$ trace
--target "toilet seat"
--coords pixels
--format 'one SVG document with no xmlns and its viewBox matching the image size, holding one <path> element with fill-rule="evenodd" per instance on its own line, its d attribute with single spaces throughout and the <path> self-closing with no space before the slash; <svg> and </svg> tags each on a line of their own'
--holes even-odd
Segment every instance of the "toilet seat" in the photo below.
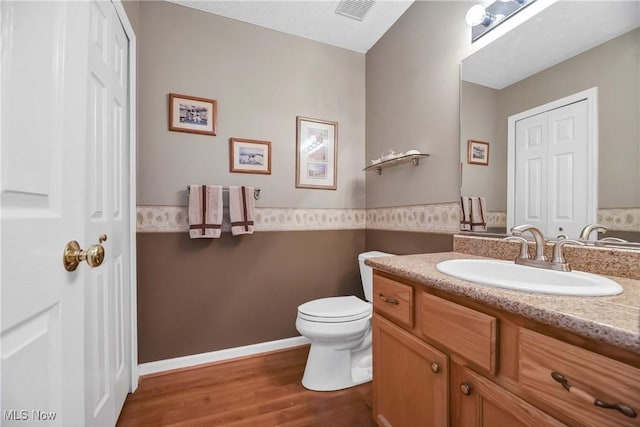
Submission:
<svg viewBox="0 0 640 427">
<path fill-rule="evenodd" d="M 313 300 L 303 304 L 298 307 L 298 317 L 305 320 L 322 323 L 338 323 L 359 320 L 370 316 L 372 312 L 372 305 L 354 296 L 344 296 L 340 297 L 332 297 Z"/>
</svg>

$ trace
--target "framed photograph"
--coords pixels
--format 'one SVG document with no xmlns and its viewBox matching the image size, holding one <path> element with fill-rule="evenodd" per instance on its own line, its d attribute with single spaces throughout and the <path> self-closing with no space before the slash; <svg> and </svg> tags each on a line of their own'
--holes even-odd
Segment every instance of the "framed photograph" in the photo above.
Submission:
<svg viewBox="0 0 640 427">
<path fill-rule="evenodd" d="M 230 172 L 240 173 L 271 174 L 271 142 L 258 140 L 235 138 L 230 138 L 230 145 L 229 149 L 230 155 Z"/>
<path fill-rule="evenodd" d="M 298 116 L 297 120 L 296 143 L 296 187 L 318 189 L 337 190 L 337 154 L 338 122 L 320 120 Z"/>
<path fill-rule="evenodd" d="M 183 132 L 215 136 L 217 123 L 217 100 L 189 96 L 169 93 L 169 131 Z"/>
<path fill-rule="evenodd" d="M 489 143 L 485 142 L 472 140 L 468 140 L 468 158 L 467 160 L 468 164 L 483 165 L 489 165 Z"/>
</svg>

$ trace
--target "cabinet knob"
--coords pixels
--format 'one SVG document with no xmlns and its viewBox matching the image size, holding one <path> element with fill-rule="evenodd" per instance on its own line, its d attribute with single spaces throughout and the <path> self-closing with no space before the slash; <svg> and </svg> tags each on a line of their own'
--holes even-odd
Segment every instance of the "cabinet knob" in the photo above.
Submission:
<svg viewBox="0 0 640 427">
<path fill-rule="evenodd" d="M 430 365 L 432 372 L 437 373 L 441 372 L 440 371 L 440 367 L 438 363 L 434 362 Z"/>
<path fill-rule="evenodd" d="M 462 383 L 461 385 L 460 383 L 460 389 L 462 393 L 463 394 L 467 396 L 471 394 L 471 387 L 470 385 L 466 383 Z"/>
</svg>

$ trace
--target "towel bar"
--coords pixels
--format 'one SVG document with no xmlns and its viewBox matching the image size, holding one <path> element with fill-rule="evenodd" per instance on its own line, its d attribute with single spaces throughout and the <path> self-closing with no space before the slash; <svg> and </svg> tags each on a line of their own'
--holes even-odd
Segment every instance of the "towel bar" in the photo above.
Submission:
<svg viewBox="0 0 640 427">
<path fill-rule="evenodd" d="M 255 200 L 259 200 L 260 199 L 260 195 L 261 189 L 259 188 L 254 188 L 254 198 Z M 223 187 L 223 192 L 228 192 L 229 190 L 227 187 Z M 189 193 L 190 187 L 190 185 L 187 185 L 187 190 Z"/>
</svg>

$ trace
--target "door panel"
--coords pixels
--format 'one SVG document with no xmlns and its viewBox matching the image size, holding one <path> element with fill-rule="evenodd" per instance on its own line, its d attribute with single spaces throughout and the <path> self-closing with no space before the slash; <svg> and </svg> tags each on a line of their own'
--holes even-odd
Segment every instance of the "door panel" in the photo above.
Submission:
<svg viewBox="0 0 640 427">
<path fill-rule="evenodd" d="M 88 140 L 90 148 L 88 152 L 87 163 L 92 169 L 86 197 L 94 204 L 89 213 L 90 217 L 86 227 L 88 238 L 96 241 L 102 234 L 107 235 L 107 240 L 103 243 L 106 253 L 103 265 L 88 272 L 87 291 L 87 303 L 96 308 L 87 314 L 87 323 L 91 328 L 87 340 L 86 355 L 94 365 L 91 369 L 95 376 L 88 378 L 87 384 L 96 398 L 91 402 L 87 402 L 87 423 L 96 426 L 108 426 L 114 424 L 128 392 L 130 381 L 130 370 L 125 368 L 130 356 L 130 307 L 127 299 L 130 294 L 128 238 L 129 234 L 128 169 L 129 126 L 128 119 L 128 41 L 112 4 L 107 1 L 91 1 L 91 41 L 89 45 L 89 81 L 92 88 L 88 102 L 89 118 Z"/>
<path fill-rule="evenodd" d="M 586 100 L 555 109 L 548 112 L 549 131 L 549 147 L 548 156 L 551 163 L 549 184 L 550 192 L 548 235 L 554 237 L 561 233 L 573 238 L 578 238 L 581 230 L 589 221 L 587 199 L 588 186 L 587 167 L 587 104 Z"/>
<path fill-rule="evenodd" d="M 546 154 L 547 124 L 545 115 L 538 115 L 516 122 L 516 167 L 515 224 L 530 224 L 542 229 L 545 227 L 547 204 L 546 172 L 547 164 L 545 160 Z"/>
<path fill-rule="evenodd" d="M 69 274 L 62 265 L 63 248 L 69 240 L 78 240 L 84 246 L 84 166 L 86 123 L 85 105 L 87 97 L 86 73 L 87 61 L 86 41 L 88 8 L 86 4 L 65 2 L 0 2 L 2 25 L 1 127 L 2 189 L 2 295 L 1 299 L 2 381 L 2 426 L 27 425 L 44 419 L 40 414 L 47 414 L 47 425 L 83 425 L 84 375 L 84 337 L 83 307 L 85 268 Z"/>
</svg>

